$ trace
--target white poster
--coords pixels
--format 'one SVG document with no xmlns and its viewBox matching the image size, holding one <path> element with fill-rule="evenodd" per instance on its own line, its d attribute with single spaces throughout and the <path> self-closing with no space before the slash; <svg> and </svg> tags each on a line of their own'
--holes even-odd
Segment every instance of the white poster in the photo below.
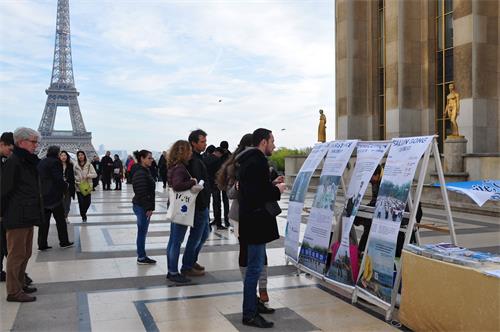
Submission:
<svg viewBox="0 0 500 332">
<path fill-rule="evenodd" d="M 349 243 L 349 235 L 358 210 L 372 175 L 375 171 L 390 145 L 388 142 L 361 142 L 357 144 L 357 155 L 355 167 L 348 186 L 344 208 L 342 213 L 341 232 L 341 239 L 340 243 L 336 242 L 332 243 L 332 260 L 326 275 L 327 277 L 336 281 L 350 286 L 354 286 L 359 271 L 358 250 L 357 245 Z"/>
<path fill-rule="evenodd" d="M 361 271 L 362 275 L 358 280 L 357 287 L 361 288 L 389 304 L 391 300 L 391 296 L 394 279 L 395 254 L 398 234 L 412 183 L 419 161 L 432 140 L 433 136 L 421 137 L 399 138 L 393 139 L 385 167 L 377 198 L 373 220 L 367 243 L 367 251 Z"/>
<path fill-rule="evenodd" d="M 320 182 L 315 195 L 311 211 L 306 228 L 299 256 L 299 263 L 319 273 L 323 274 L 326 267 L 327 257 L 335 206 L 336 194 L 344 171 L 357 142 L 356 140 L 350 140 L 346 141 L 335 141 L 330 143 L 327 155 L 320 178 Z"/>
<path fill-rule="evenodd" d="M 287 217 L 287 224 L 285 234 L 285 254 L 295 261 L 297 261 L 297 255 L 300 231 L 301 218 L 305 198 L 311 177 L 313 173 L 328 151 L 328 143 L 321 143 L 315 145 L 302 166 L 294 182 L 290 196 Z"/>
</svg>

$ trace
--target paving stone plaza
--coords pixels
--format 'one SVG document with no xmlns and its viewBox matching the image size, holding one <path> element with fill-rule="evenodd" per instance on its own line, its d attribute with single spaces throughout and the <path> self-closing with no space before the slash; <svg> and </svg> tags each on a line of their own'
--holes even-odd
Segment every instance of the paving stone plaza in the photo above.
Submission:
<svg viewBox="0 0 500 332">
<path fill-rule="evenodd" d="M 101 191 L 99 187 L 93 194 L 87 224 L 82 224 L 78 212 L 78 206 L 74 200 L 70 215 L 70 239 L 75 241 L 75 248 L 59 249 L 55 224 L 50 229 L 49 244 L 55 248 L 42 252 L 37 251 L 35 234 L 33 253 L 27 270 L 38 289 L 36 302 L 22 304 L 5 302 L 5 283 L 0 283 L 0 326 L 2 331 L 234 331 L 244 331 L 253 329 L 241 324 L 242 285 L 238 262 L 238 242 L 231 231 L 213 231 L 200 255 L 200 263 L 206 267 L 206 276 L 194 278 L 192 284 L 177 286 L 166 280 L 166 263 L 165 250 L 169 235 L 170 225 L 165 221 L 167 194 L 161 186 L 157 187 L 156 210 L 153 216 L 147 239 L 147 254 L 159 262 L 153 266 L 137 266 L 135 250 L 136 225 L 131 202 L 133 194 L 131 187 L 124 184 L 123 191 Z M 336 288 L 302 273 L 298 277 L 295 268 L 286 265 L 284 251 L 284 234 L 288 201 L 287 193 L 280 202 L 283 211 L 278 220 L 281 238 L 268 246 L 270 306 L 277 309 L 275 313 L 266 317 L 275 322 L 275 331 L 360 330 L 386 331 L 404 328 L 386 323 L 381 313 L 374 306 L 361 302 L 355 306 Z M 500 222 L 496 218 L 462 213 L 454 213 L 458 243 L 469 248 L 499 253 Z M 445 241 L 449 238 L 436 232 L 421 230 L 422 243 Z M 423 221 L 444 221 L 444 211 L 424 208 Z M 306 206 L 311 206 L 311 194 L 306 201 Z M 302 233 L 306 227 L 303 217 Z M 344 203 L 339 198 L 337 205 Z"/>
</svg>

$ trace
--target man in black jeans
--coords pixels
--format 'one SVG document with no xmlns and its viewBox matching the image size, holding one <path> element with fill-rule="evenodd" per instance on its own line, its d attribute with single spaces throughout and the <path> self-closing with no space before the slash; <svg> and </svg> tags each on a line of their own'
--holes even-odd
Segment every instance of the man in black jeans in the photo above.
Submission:
<svg viewBox="0 0 500 332">
<path fill-rule="evenodd" d="M 37 167 L 41 183 L 41 190 L 43 198 L 44 214 L 44 219 L 38 230 L 38 247 L 40 251 L 46 250 L 51 248 L 47 242 L 51 216 L 52 214 L 55 220 L 61 248 L 68 248 L 73 246 L 73 242 L 69 242 L 68 236 L 67 225 L 64 214 L 63 197 L 64 193 L 69 185 L 64 181 L 63 174 L 62 164 L 59 159 L 60 150 L 59 146 L 49 146 L 46 158 L 40 161 Z"/>
</svg>

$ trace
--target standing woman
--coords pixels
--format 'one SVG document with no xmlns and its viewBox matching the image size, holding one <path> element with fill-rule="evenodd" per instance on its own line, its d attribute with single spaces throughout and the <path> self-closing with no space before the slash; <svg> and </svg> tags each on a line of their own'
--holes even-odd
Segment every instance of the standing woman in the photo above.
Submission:
<svg viewBox="0 0 500 332">
<path fill-rule="evenodd" d="M 197 180 L 191 176 L 186 167 L 192 156 L 192 149 L 190 143 L 184 140 L 177 140 L 169 151 L 167 164 L 169 168 L 167 174 L 169 186 L 175 191 L 185 191 L 197 184 Z M 184 239 L 188 226 L 178 224 L 171 222 L 171 227 L 170 236 L 167 248 L 167 260 L 168 270 L 167 279 L 177 283 L 190 283 L 190 279 L 179 273 L 178 266 L 181 245 Z"/>
<path fill-rule="evenodd" d="M 115 183 L 115 189 L 113 190 L 122 190 L 123 167 L 122 161 L 120 159 L 117 153 L 114 155 L 113 170 L 113 175 Z"/>
<path fill-rule="evenodd" d="M 71 205 L 71 200 L 75 198 L 75 194 L 76 190 L 75 187 L 75 183 L 74 166 L 67 151 L 62 150 L 59 157 L 61 161 L 63 168 L 63 177 L 65 181 L 68 185 L 68 189 L 64 192 L 63 199 L 64 213 L 66 221 L 69 223 L 68 217 Z"/>
<path fill-rule="evenodd" d="M 87 211 L 90 206 L 91 202 L 91 190 L 87 192 L 82 192 L 81 185 L 83 188 L 85 181 L 91 189 L 93 186 L 93 182 L 92 179 L 96 178 L 97 174 L 93 166 L 87 159 L 85 152 L 81 150 L 77 152 L 77 162 L 74 167 L 75 182 L 76 186 L 76 190 L 82 222 L 87 222 Z"/>
<path fill-rule="evenodd" d="M 146 255 L 145 246 L 146 238 L 151 217 L 155 207 L 155 192 L 156 184 L 151 174 L 149 169 L 153 160 L 151 152 L 146 150 L 134 151 L 137 162 L 133 167 L 131 171 L 131 178 L 134 194 L 133 201 L 133 210 L 137 218 L 137 227 L 138 229 L 136 242 L 137 248 L 137 264 L 141 265 L 154 264 L 157 262 Z"/>
</svg>

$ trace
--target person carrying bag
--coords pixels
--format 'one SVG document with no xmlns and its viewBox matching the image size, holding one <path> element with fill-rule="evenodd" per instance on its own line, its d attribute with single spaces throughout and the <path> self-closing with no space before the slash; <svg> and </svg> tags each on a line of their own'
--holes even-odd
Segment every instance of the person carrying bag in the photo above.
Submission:
<svg viewBox="0 0 500 332">
<path fill-rule="evenodd" d="M 197 184 L 193 186 L 188 190 L 182 191 L 176 191 L 171 187 L 168 188 L 169 194 L 169 202 L 170 204 L 167 211 L 167 221 L 181 225 L 192 227 L 194 223 L 194 218 L 195 206 L 196 198 L 198 194 L 203 188 L 203 180 Z M 189 175 L 190 179 L 192 177 Z"/>
<path fill-rule="evenodd" d="M 178 267 L 181 245 L 184 239 L 188 227 L 194 225 L 194 212 L 197 193 L 203 188 L 194 177 L 193 179 L 185 166 L 191 158 L 192 154 L 191 146 L 188 141 L 180 140 L 173 144 L 169 152 L 168 159 L 168 169 L 167 173 L 169 188 L 169 198 L 170 204 L 167 213 L 167 219 L 170 223 L 171 228 L 169 240 L 167 248 L 167 260 L 168 270 L 167 279 L 176 283 L 189 283 L 191 280 L 180 273 Z M 184 254 L 183 263 L 185 259 Z"/>
</svg>

